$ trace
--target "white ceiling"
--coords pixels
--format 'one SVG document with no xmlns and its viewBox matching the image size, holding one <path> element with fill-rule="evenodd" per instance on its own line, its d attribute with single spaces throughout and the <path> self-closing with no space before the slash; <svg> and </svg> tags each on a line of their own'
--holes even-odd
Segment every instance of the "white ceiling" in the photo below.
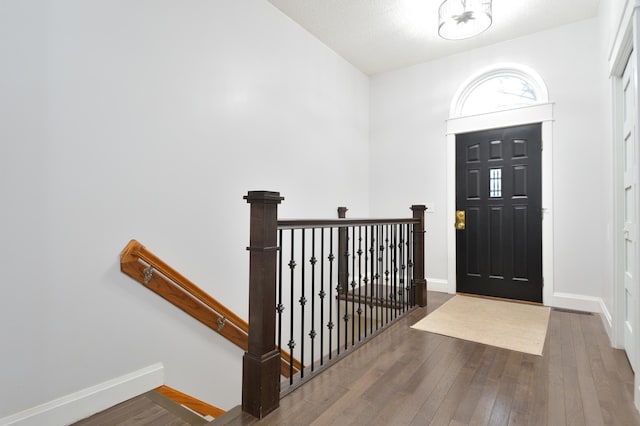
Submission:
<svg viewBox="0 0 640 426">
<path fill-rule="evenodd" d="M 275 6 L 324 43 L 366 74 L 370 75 L 408 66 L 547 29 L 596 16 L 600 0 L 493 0 L 493 24 L 487 31 L 471 39 L 454 41 L 440 39 L 437 34 L 438 21 L 438 10 L 441 0 L 268 0 Z"/>
</svg>

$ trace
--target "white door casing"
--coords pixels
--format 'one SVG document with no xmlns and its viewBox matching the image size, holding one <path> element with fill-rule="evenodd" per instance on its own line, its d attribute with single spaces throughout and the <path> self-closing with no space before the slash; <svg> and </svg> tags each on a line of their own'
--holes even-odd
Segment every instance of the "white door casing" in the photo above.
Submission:
<svg viewBox="0 0 640 426">
<path fill-rule="evenodd" d="M 447 205 L 448 229 L 447 233 L 448 245 L 448 290 L 451 294 L 456 292 L 456 243 L 454 226 L 455 204 L 455 134 L 494 128 L 515 126 L 523 124 L 542 123 L 542 204 L 543 218 L 542 231 L 543 253 L 543 304 L 549 305 L 553 295 L 553 230 L 552 187 L 553 173 L 552 160 L 553 136 L 552 132 L 553 110 L 553 103 L 542 103 L 536 105 L 465 117 L 452 118 L 447 121 L 447 190 L 448 196 Z"/>
<path fill-rule="evenodd" d="M 447 288 L 448 293 L 456 293 L 456 236 L 454 226 L 456 184 L 455 179 L 455 146 L 456 134 L 502 127 L 508 127 L 541 122 L 542 132 L 542 203 L 543 221 L 542 225 L 543 277 L 543 304 L 548 305 L 552 304 L 553 293 L 553 191 L 553 134 L 552 130 L 553 116 L 553 103 L 548 102 L 548 92 L 543 80 L 537 73 L 529 68 L 516 64 L 499 64 L 477 73 L 462 84 L 453 98 L 450 110 L 450 117 L 447 121 L 447 133 L 446 137 L 447 149 L 447 221 L 448 261 Z M 532 105 L 467 116 L 459 116 L 465 98 L 473 87 L 488 77 L 504 71 L 514 73 L 529 82 L 536 90 L 539 103 Z M 572 306 L 564 306 L 570 308 L 577 308 Z"/>
<path fill-rule="evenodd" d="M 621 193 L 623 223 L 619 230 L 622 243 L 622 274 L 623 288 L 622 303 L 623 333 L 622 344 L 630 361 L 632 368 L 637 372 L 636 358 L 637 346 L 637 333 L 635 329 L 637 322 L 637 315 L 638 279 L 637 272 L 638 268 L 637 249 L 637 202 L 638 156 L 636 128 L 637 126 L 635 52 L 630 55 L 622 77 L 622 131 L 616 143 L 620 145 L 618 149 L 622 156 L 621 167 L 622 180 L 620 189 Z"/>
</svg>

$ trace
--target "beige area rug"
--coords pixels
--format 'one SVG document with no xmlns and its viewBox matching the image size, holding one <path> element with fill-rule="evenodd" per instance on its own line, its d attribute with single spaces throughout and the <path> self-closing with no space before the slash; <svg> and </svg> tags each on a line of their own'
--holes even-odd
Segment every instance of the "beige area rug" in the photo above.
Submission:
<svg viewBox="0 0 640 426">
<path fill-rule="evenodd" d="M 521 352 L 537 355 L 542 355 L 548 324 L 550 309 L 547 307 L 473 297 L 456 295 L 440 307 L 412 326 L 412 328 Z"/>
</svg>

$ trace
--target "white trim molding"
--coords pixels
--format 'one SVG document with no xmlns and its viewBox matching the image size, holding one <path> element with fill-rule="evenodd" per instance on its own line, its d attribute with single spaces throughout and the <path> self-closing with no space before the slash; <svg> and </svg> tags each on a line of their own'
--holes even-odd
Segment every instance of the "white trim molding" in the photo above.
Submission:
<svg viewBox="0 0 640 426">
<path fill-rule="evenodd" d="M 490 129 L 498 127 L 504 127 L 549 121 L 553 121 L 553 103 L 548 102 L 538 104 L 494 112 L 461 117 L 453 117 L 447 120 L 447 135 L 454 135 L 460 133 Z"/>
<path fill-rule="evenodd" d="M 443 279 L 427 278 L 427 291 L 433 291 L 447 293 L 455 293 L 455 287 L 453 292 L 452 292 L 447 280 Z"/>
<path fill-rule="evenodd" d="M 553 294 L 553 298 L 550 304 L 552 306 L 558 308 L 581 311 L 585 312 L 602 313 L 601 307 L 605 304 L 601 298 L 597 297 L 583 295 L 570 293 L 557 292 Z"/>
<path fill-rule="evenodd" d="M 160 362 L 147 367 L 116 378 L 81 390 L 54 400 L 0 419 L 0 426 L 16 425 L 25 426 L 58 425 L 69 424 L 78 421 L 139 395 L 158 387 L 164 384 L 164 367 Z"/>
<path fill-rule="evenodd" d="M 602 317 L 603 325 L 607 334 L 609 338 L 610 342 L 613 342 L 613 318 L 603 299 L 600 298 L 599 303 L 600 301 L 600 312 Z"/>
<path fill-rule="evenodd" d="M 626 0 L 620 20 L 617 27 L 615 37 L 610 49 L 608 60 L 609 64 L 609 71 L 611 75 L 622 75 L 628 57 L 633 49 L 633 25 L 632 18 L 636 8 L 640 8 L 640 0 Z"/>
</svg>

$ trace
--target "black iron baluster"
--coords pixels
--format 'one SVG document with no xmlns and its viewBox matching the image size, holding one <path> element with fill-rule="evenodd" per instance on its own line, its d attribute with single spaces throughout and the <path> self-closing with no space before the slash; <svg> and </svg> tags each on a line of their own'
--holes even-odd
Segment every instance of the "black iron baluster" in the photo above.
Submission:
<svg viewBox="0 0 640 426">
<path fill-rule="evenodd" d="M 401 298 L 401 305 L 402 313 L 406 312 L 405 307 L 405 292 L 404 288 L 405 284 L 405 274 L 406 270 L 405 257 L 405 235 L 404 233 L 405 227 L 402 223 L 399 227 L 400 236 L 399 239 L 399 247 L 400 269 L 399 290 Z"/>
<path fill-rule="evenodd" d="M 358 341 L 361 341 L 362 310 L 361 303 L 362 272 L 362 253 L 363 255 L 362 246 L 362 228 L 360 225 L 358 228 L 358 282 L 358 311 L 357 309 L 358 317 Z"/>
<path fill-rule="evenodd" d="M 333 251 L 333 236 L 334 232 L 332 226 L 329 230 L 329 255 L 328 257 L 329 263 L 329 322 L 327 323 L 327 327 L 329 331 L 329 347 L 328 351 L 330 361 L 331 360 L 333 351 L 332 346 L 332 331 L 335 325 L 333 321 L 333 295 L 332 297 L 333 287 L 332 283 L 333 275 L 333 262 L 335 258 Z M 339 344 L 338 345 L 338 353 L 339 351 Z M 339 310 L 338 312 L 338 318 L 339 316 Z M 339 342 L 339 336 L 337 341 Z"/>
<path fill-rule="evenodd" d="M 345 248 L 345 252 L 343 255 L 345 264 L 344 268 L 346 269 L 346 281 L 343 283 L 344 289 L 345 312 L 342 318 L 344 326 L 344 349 L 347 350 L 348 348 L 348 331 L 349 311 L 348 307 L 349 285 L 349 273 L 348 269 L 349 261 L 349 253 L 348 249 L 349 245 L 349 227 L 347 227 L 345 234 L 346 241 Z"/>
<path fill-rule="evenodd" d="M 384 240 L 386 233 L 387 225 L 382 225 L 382 238 L 380 241 L 381 256 L 382 260 L 380 272 L 380 288 L 381 310 L 381 326 L 385 326 L 386 310 L 386 294 L 385 283 L 386 253 L 386 249 Z"/>
<path fill-rule="evenodd" d="M 393 307 L 392 313 L 395 320 L 398 316 L 398 309 L 397 302 L 398 296 L 397 283 L 398 279 L 397 244 L 397 239 L 398 225 L 392 225 L 392 279 L 393 295 L 392 299 Z"/>
<path fill-rule="evenodd" d="M 396 266 L 395 268 L 397 272 L 396 284 L 397 288 L 396 295 L 396 317 L 400 317 L 403 311 L 402 298 L 402 284 L 403 280 L 402 275 L 402 224 L 398 224 L 396 227 L 396 239 L 397 243 L 396 248 Z"/>
<path fill-rule="evenodd" d="M 411 307 L 415 306 L 415 294 L 414 275 L 413 260 L 414 250 L 413 246 L 414 242 L 413 225 L 408 225 L 408 229 L 409 241 L 407 246 L 409 254 L 408 259 L 408 266 L 409 274 L 410 278 L 408 284 L 408 289 Z"/>
<path fill-rule="evenodd" d="M 364 245 L 365 248 L 364 253 L 364 269 L 365 275 L 363 279 L 365 295 L 364 296 L 364 303 L 365 307 L 364 310 L 364 322 L 365 326 L 364 329 L 364 335 L 366 340 L 367 334 L 367 328 L 368 310 L 369 312 L 368 305 L 368 281 L 369 283 L 368 274 L 368 244 L 369 238 L 368 233 L 369 227 L 365 227 L 364 232 L 365 230 Z"/>
<path fill-rule="evenodd" d="M 398 250 L 399 277 L 398 286 L 398 292 L 399 300 L 398 304 L 399 308 L 399 317 L 405 312 L 404 305 L 404 275 L 405 269 L 404 260 L 403 255 L 404 257 L 404 225 L 399 223 L 398 228 L 399 237 Z"/>
<path fill-rule="evenodd" d="M 390 246 L 390 270 L 391 278 L 390 301 L 391 305 L 390 314 L 390 322 L 394 321 L 396 312 L 395 308 L 396 292 L 396 283 L 395 264 L 396 260 L 395 257 L 396 253 L 395 244 L 395 239 L 396 225 L 390 225 L 391 229 Z"/>
<path fill-rule="evenodd" d="M 293 338 L 294 334 L 294 282 L 295 280 L 294 273 L 296 265 L 294 258 L 294 236 L 295 232 L 292 228 L 291 233 L 291 250 L 290 261 L 288 265 L 290 269 L 290 313 L 290 339 L 288 345 L 290 353 L 290 359 L 289 363 L 290 373 L 290 385 L 292 385 L 294 376 L 293 371 L 294 361 L 293 350 L 295 346 L 295 342 Z"/>
<path fill-rule="evenodd" d="M 401 293 L 400 278 L 400 242 L 399 244 L 401 224 L 395 224 L 395 238 L 394 245 L 395 257 L 394 274 L 396 278 L 395 301 L 395 316 L 396 318 L 400 317 L 401 313 L 400 297 Z"/>
<path fill-rule="evenodd" d="M 382 257 L 381 244 L 383 237 L 383 225 L 377 225 L 377 231 L 376 256 L 376 271 L 375 276 L 376 282 L 375 286 L 376 300 L 376 329 L 377 331 L 382 323 L 381 319 L 382 317 L 382 304 L 380 298 L 380 287 L 382 280 Z"/>
<path fill-rule="evenodd" d="M 315 356 L 314 358 L 315 342 L 316 333 L 315 328 L 315 267 L 317 260 L 315 256 L 315 228 L 312 228 L 311 232 L 312 234 L 312 256 L 310 259 L 311 269 L 311 322 L 309 336 L 311 340 L 311 372 L 315 371 L 314 370 Z"/>
<path fill-rule="evenodd" d="M 301 327 L 300 332 L 301 340 L 300 351 L 301 357 L 300 361 L 301 363 L 300 376 L 301 380 L 304 376 L 304 353 L 305 331 L 304 325 L 305 321 L 305 307 L 307 300 L 305 296 L 305 234 L 306 229 L 301 229 L 302 234 L 301 245 L 301 295 L 298 301 L 301 307 Z"/>
<path fill-rule="evenodd" d="M 351 344 L 354 345 L 355 343 L 355 289 L 356 284 L 355 277 L 355 261 L 356 257 L 355 242 L 356 237 L 355 232 L 356 229 L 354 225 L 352 228 L 351 226 L 352 238 L 352 245 L 351 258 L 352 262 L 351 267 L 351 293 L 352 297 L 351 302 Z"/>
<path fill-rule="evenodd" d="M 406 224 L 404 228 L 405 242 L 404 250 L 405 254 L 403 259 L 405 271 L 405 280 L 403 284 L 405 300 L 406 310 L 410 310 L 410 300 L 409 285 L 410 281 L 409 258 L 410 255 L 409 250 L 409 241 L 410 237 L 409 234 L 410 230 L 409 228 L 410 224 Z"/>
<path fill-rule="evenodd" d="M 372 225 L 370 228 L 371 239 L 370 243 L 370 247 L 368 250 L 370 254 L 370 292 L 369 306 L 370 318 L 370 334 L 373 334 L 374 308 L 375 304 L 375 294 L 374 290 L 375 282 L 375 268 L 377 261 L 375 255 L 375 245 L 376 241 L 375 234 L 377 227 Z"/>
<path fill-rule="evenodd" d="M 409 268 L 409 262 L 411 259 L 411 249 L 409 243 L 411 239 L 409 224 L 407 224 L 404 231 L 405 239 L 405 253 L 406 251 L 405 260 L 405 265 L 407 265 L 407 276 L 406 280 L 404 284 L 405 297 L 407 305 L 407 310 L 411 308 L 411 294 L 409 285 L 411 282 L 411 268 Z"/>
<path fill-rule="evenodd" d="M 389 323 L 393 321 L 393 314 L 394 316 L 393 307 L 394 286 L 393 269 L 393 260 L 394 250 L 393 245 L 394 225 L 390 223 L 389 227 L 388 244 L 388 256 L 389 286 L 388 291 L 389 305 Z"/>
<path fill-rule="evenodd" d="M 321 227 L 321 231 L 320 268 L 320 292 L 318 295 L 320 298 L 320 365 L 322 366 L 324 362 L 324 307 L 324 300 L 325 296 L 324 285 L 324 239 L 325 229 Z"/>
<path fill-rule="evenodd" d="M 407 264 L 408 276 L 407 289 L 409 301 L 409 306 L 413 308 L 413 298 L 411 290 L 411 284 L 413 280 L 412 263 L 413 244 L 412 233 L 412 225 L 408 223 L 407 228 L 407 234 L 408 238 L 407 247 Z"/>
<path fill-rule="evenodd" d="M 384 266 L 384 246 L 383 242 L 384 238 L 384 225 L 379 225 L 378 233 L 379 231 L 378 244 L 377 248 L 378 250 L 378 270 L 376 274 L 376 278 L 377 280 L 376 285 L 378 305 L 376 309 L 378 312 L 378 319 L 376 325 L 376 330 L 378 330 L 379 326 L 383 324 L 384 312 L 384 308 L 382 295 L 384 292 L 382 287 L 384 280 L 383 276 Z"/>
<path fill-rule="evenodd" d="M 391 287 L 388 292 L 389 296 L 390 312 L 389 310 L 390 316 L 389 320 L 391 323 L 394 319 L 395 311 L 395 276 L 394 272 L 395 258 L 395 246 L 394 242 L 395 238 L 395 225 L 391 224 L 390 227 L 390 241 L 389 245 L 390 267 L 390 281 Z"/>
<path fill-rule="evenodd" d="M 389 276 L 390 274 L 391 261 L 390 256 L 390 241 L 391 225 L 386 225 L 385 246 L 385 297 L 386 301 L 385 318 L 385 325 L 389 323 L 390 319 L 390 307 L 389 300 L 390 282 L 389 284 L 390 278 Z"/>
<path fill-rule="evenodd" d="M 278 314 L 278 350 L 282 351 L 282 313 L 284 310 L 284 306 L 282 303 L 282 296 L 283 298 L 282 290 L 283 278 L 282 274 L 283 264 L 283 254 L 282 250 L 283 244 L 283 231 L 281 228 L 278 232 L 278 254 L 277 252 L 279 266 L 278 279 L 278 305 L 276 306 L 276 310 Z"/>
<path fill-rule="evenodd" d="M 388 289 L 389 307 L 389 322 L 393 322 L 395 310 L 394 308 L 395 292 L 395 282 L 394 265 L 395 261 L 394 257 L 395 253 L 394 243 L 395 233 L 395 225 L 390 224 L 389 235 L 389 262 L 390 288 Z"/>
<path fill-rule="evenodd" d="M 341 335 L 340 331 L 341 327 L 341 320 L 344 320 L 341 317 L 341 295 L 345 294 L 344 295 L 346 301 L 348 286 L 345 282 L 341 282 L 342 278 L 338 272 L 338 281 L 336 289 L 337 293 L 336 305 L 337 311 L 337 316 L 336 320 L 337 324 L 337 355 L 341 354 L 340 353 L 341 343 L 340 341 Z M 340 253 L 340 242 L 339 244 L 338 251 L 338 255 L 342 258 L 346 257 L 345 253 Z M 339 258 L 338 263 L 339 264 L 341 260 Z M 340 228 L 338 228 L 338 232 L 340 232 Z M 340 271 L 340 267 L 338 264 L 338 268 Z M 345 304 L 345 311 L 347 308 Z M 343 294 L 343 289 L 345 290 Z M 346 259 L 343 260 L 346 262 Z"/>
</svg>

